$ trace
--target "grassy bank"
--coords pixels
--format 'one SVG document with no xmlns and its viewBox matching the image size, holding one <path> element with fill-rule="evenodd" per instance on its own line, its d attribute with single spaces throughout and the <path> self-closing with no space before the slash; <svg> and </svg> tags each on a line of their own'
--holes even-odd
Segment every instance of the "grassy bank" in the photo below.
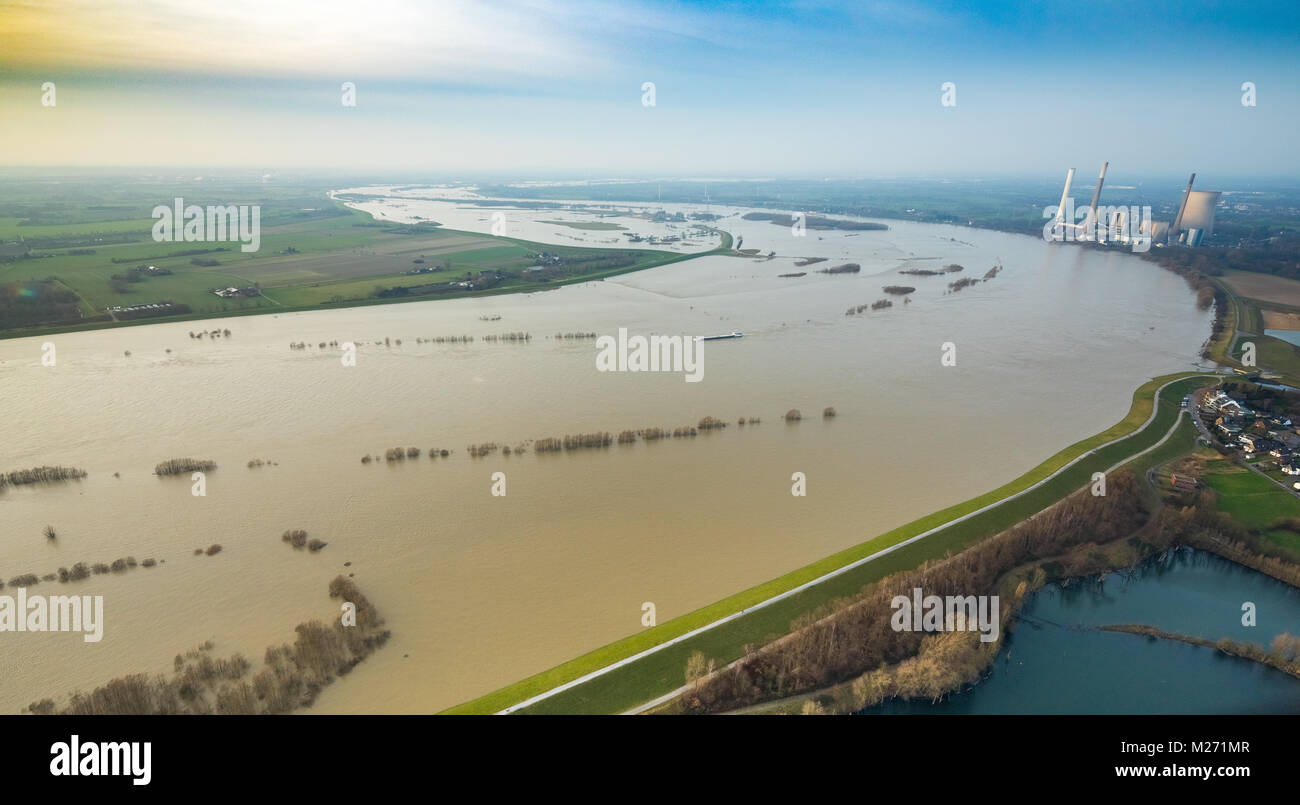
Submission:
<svg viewBox="0 0 1300 805">
<path fill-rule="evenodd" d="M 789 631 L 790 623 L 799 615 L 898 570 L 907 569 L 997 533 L 1047 507 L 1090 481 L 1091 475 L 1159 442 L 1174 424 L 1182 397 L 1210 376 L 1191 373 L 1176 373 L 1151 380 L 1136 391 L 1128 414 L 1111 428 L 1062 450 L 1022 476 L 990 492 L 912 522 L 802 568 L 606 646 L 551 669 L 446 711 L 450 713 L 493 713 L 759 603 L 1031 487 L 1079 457 L 1096 450 L 1058 476 L 1027 493 L 771 605 L 669 647 L 537 703 L 523 712 L 533 713 L 618 713 L 684 685 L 686 660 L 695 650 L 726 663 L 742 655 L 744 645 L 766 642 Z M 1183 379 L 1161 392 L 1156 415 L 1149 428 L 1139 431 L 1154 410 L 1156 388 L 1179 377 Z M 1126 436 L 1131 437 L 1097 449 L 1109 441 Z"/>
</svg>

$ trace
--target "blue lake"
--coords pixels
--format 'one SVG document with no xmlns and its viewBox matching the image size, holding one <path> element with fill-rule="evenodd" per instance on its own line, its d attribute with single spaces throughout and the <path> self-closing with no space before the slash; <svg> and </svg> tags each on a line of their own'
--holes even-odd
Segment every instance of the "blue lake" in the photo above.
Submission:
<svg viewBox="0 0 1300 805">
<path fill-rule="evenodd" d="M 1279 633 L 1300 634 L 1300 591 L 1258 573 L 1204 552 L 1182 549 L 1151 560 L 1132 571 L 1061 585 L 1049 585 L 1032 596 L 989 673 L 977 686 L 935 704 L 920 702 L 892 702 L 864 711 L 869 714 L 933 713 L 940 714 L 1201 714 L 1300 713 L 1300 680 L 1256 663 L 1223 655 L 1212 649 L 1129 634 L 1098 631 L 1089 627 L 1116 624 L 1146 624 L 1168 631 L 1212 639 L 1227 637 L 1266 646 Z M 1255 603 L 1258 624 L 1250 628 L 1241 624 L 1243 602 Z"/>
<path fill-rule="evenodd" d="M 1300 346 L 1300 330 L 1289 330 L 1265 329 L 1264 334 L 1288 342 L 1294 345 Z"/>
</svg>

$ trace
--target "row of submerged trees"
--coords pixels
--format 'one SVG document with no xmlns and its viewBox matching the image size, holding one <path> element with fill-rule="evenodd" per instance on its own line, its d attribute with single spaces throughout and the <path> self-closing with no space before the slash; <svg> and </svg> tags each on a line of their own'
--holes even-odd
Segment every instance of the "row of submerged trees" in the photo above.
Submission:
<svg viewBox="0 0 1300 805">
<path fill-rule="evenodd" d="M 704 416 L 696 424 L 669 428 L 655 426 L 638 429 L 623 429 L 616 434 L 606 431 L 570 434 L 560 437 L 548 437 L 521 442 L 513 446 L 492 441 L 467 445 L 466 451 L 471 458 L 483 458 L 499 452 L 504 455 L 520 455 L 528 452 L 530 444 L 534 452 L 544 454 L 578 450 L 606 448 L 614 444 L 627 445 L 640 441 L 651 442 L 669 438 L 688 438 L 698 436 L 700 432 L 724 429 L 730 425 L 728 421 L 712 416 Z M 387 462 L 400 462 L 420 457 L 421 451 L 416 447 L 396 447 L 387 449 L 382 458 Z M 762 418 L 741 416 L 735 421 L 739 427 L 759 425 Z M 798 422 L 803 418 L 798 409 L 791 409 L 783 416 L 786 422 Z M 428 452 L 430 458 L 447 457 L 454 451 L 432 447 Z M 364 465 L 378 461 L 380 457 L 367 454 L 360 459 Z M 837 414 L 833 406 L 823 409 L 823 418 L 832 418 Z"/>
<path fill-rule="evenodd" d="M 110 563 L 95 563 L 77 562 L 70 567 L 60 567 L 57 572 L 40 575 L 32 573 L 21 574 L 10 578 L 7 583 L 10 588 L 23 588 L 30 587 L 42 582 L 54 582 L 65 583 L 79 581 L 94 575 L 102 575 L 112 573 L 122 573 L 137 567 L 153 568 L 162 561 L 149 558 L 139 562 L 133 557 L 118 558 Z M 6 583 L 0 580 L 0 589 L 4 588 Z"/>
<path fill-rule="evenodd" d="M 85 471 L 75 467 L 55 466 L 41 466 L 28 469 L 17 470 L 6 473 L 0 473 L 0 490 L 10 485 L 23 485 L 80 479 L 88 475 Z"/>
<path fill-rule="evenodd" d="M 213 471 L 217 466 L 215 461 L 189 458 L 177 458 L 158 463 L 155 467 L 154 474 L 161 476 L 184 474 L 197 471 Z"/>
</svg>

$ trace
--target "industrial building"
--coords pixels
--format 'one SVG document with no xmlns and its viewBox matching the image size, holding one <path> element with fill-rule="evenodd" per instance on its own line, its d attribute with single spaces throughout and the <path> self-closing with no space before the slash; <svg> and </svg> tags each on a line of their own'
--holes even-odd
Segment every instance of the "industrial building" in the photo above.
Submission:
<svg viewBox="0 0 1300 805">
<path fill-rule="evenodd" d="M 1125 233 L 1118 238 L 1119 242 L 1129 242 L 1133 234 L 1150 238 L 1150 242 L 1157 245 L 1178 244 L 1193 247 L 1200 246 L 1205 237 L 1213 233 L 1216 207 L 1221 196 L 1221 191 L 1192 190 L 1196 174 L 1191 175 L 1173 222 L 1161 221 L 1135 220 L 1123 210 L 1111 211 L 1107 221 L 1097 220 L 1098 204 L 1108 168 L 1108 162 L 1104 162 L 1088 208 L 1087 222 L 1096 227 L 1096 234 L 1084 233 L 1085 227 L 1065 220 L 1067 206 L 1074 209 L 1069 195 L 1075 169 L 1069 168 L 1056 219 L 1058 225 L 1079 233 L 1079 239 L 1106 240 L 1106 233 Z"/>
</svg>

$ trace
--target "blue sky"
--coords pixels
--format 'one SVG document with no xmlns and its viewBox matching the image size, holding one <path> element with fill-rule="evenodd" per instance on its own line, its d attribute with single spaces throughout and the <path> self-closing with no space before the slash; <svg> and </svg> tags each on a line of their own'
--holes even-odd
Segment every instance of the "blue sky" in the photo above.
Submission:
<svg viewBox="0 0 1300 805">
<path fill-rule="evenodd" d="M 58 2 L 0 2 L 0 103 L 8 123 L 0 132 L 0 159 L 12 165 L 236 165 L 257 167 L 569 174 L 577 176 L 955 176 L 1056 174 L 1073 165 L 1086 175 L 1105 158 L 1126 174 L 1171 175 L 1197 170 L 1208 176 L 1300 176 L 1293 132 L 1300 128 L 1300 3 L 1054 3 L 863 2 L 723 3 L 683 2 L 404 2 L 400 0 L 228 0 L 216 5 L 167 0 L 62 0 Z M 57 85 L 57 107 L 41 106 L 44 81 Z M 357 106 L 342 106 L 340 85 L 357 84 Z M 956 106 L 940 105 L 943 82 L 956 84 Z M 1241 84 L 1256 84 L 1257 106 L 1243 107 Z M 655 83 L 655 106 L 643 106 L 641 85 Z"/>
</svg>

